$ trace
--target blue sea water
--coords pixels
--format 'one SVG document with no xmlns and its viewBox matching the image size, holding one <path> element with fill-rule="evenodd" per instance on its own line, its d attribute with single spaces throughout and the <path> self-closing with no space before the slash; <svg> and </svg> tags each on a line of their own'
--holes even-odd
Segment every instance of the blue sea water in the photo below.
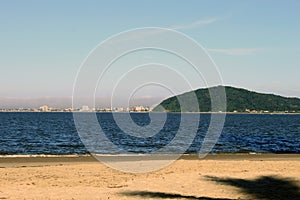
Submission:
<svg viewBox="0 0 300 200">
<path fill-rule="evenodd" d="M 83 144 L 77 132 L 74 122 L 72 113 L 0 113 L 0 155 L 31 154 L 84 154 L 89 153 Z M 227 114 L 225 124 L 221 134 L 211 153 L 226 153 L 249 152 L 272 153 L 300 153 L 300 115 L 282 115 L 278 114 L 274 115 L 268 114 L 263 115 L 255 114 Z M 99 124 L 105 134 L 105 136 L 112 144 L 123 152 L 144 153 L 153 153 L 172 142 L 178 132 L 180 126 L 181 114 L 168 113 L 163 128 L 152 136 L 146 138 L 133 136 L 126 133 L 117 125 L 111 113 L 97 113 Z M 176 153 L 184 151 L 186 153 L 199 153 L 203 139 L 207 132 L 210 121 L 211 114 L 201 114 L 197 133 L 188 148 L 183 148 L 186 143 L 184 135 L 177 143 L 173 144 L 173 148 L 169 148 L 167 153 Z M 130 113 L 132 120 L 139 126 L 145 126 L 150 124 L 150 118 L 148 113 Z M 96 153 L 119 153 L 109 145 L 103 144 L 99 141 L 93 141 L 100 147 L 95 149 Z M 186 139 L 192 134 L 186 129 Z M 161 114 L 158 113 L 151 116 L 159 118 Z M 195 114 L 185 114 L 192 118 Z"/>
</svg>

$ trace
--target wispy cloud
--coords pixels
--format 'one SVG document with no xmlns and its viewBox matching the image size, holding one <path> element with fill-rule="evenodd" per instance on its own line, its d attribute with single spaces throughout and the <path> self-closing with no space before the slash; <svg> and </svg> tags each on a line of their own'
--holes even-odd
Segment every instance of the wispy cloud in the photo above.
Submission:
<svg viewBox="0 0 300 200">
<path fill-rule="evenodd" d="M 143 28 L 139 29 L 140 32 L 138 34 L 136 33 L 130 34 L 123 38 L 114 39 L 114 40 L 107 42 L 108 43 L 115 43 L 127 41 L 132 41 L 141 40 L 150 36 L 161 34 L 168 32 L 168 29 L 171 29 L 181 31 L 179 30 L 184 30 L 197 28 L 206 25 L 211 24 L 215 22 L 221 20 L 218 18 L 205 18 L 207 19 L 202 19 L 192 22 L 188 24 L 182 25 L 173 25 L 165 28 L 167 28 L 167 29 L 163 29 L 157 28 L 158 29 L 153 28 L 152 30 L 148 29 L 150 27 L 144 27 L 146 28 L 145 30 L 147 31 L 143 31 Z"/>
<path fill-rule="evenodd" d="M 263 49 L 261 48 L 239 48 L 223 49 L 214 49 L 208 48 L 207 50 L 210 52 L 218 53 L 228 55 L 252 55 L 263 51 Z"/>
<path fill-rule="evenodd" d="M 175 25 L 170 27 L 171 29 L 180 30 L 192 29 L 206 25 L 211 24 L 219 20 L 216 18 L 208 18 L 206 19 L 201 19 L 188 24 L 182 25 Z"/>
</svg>

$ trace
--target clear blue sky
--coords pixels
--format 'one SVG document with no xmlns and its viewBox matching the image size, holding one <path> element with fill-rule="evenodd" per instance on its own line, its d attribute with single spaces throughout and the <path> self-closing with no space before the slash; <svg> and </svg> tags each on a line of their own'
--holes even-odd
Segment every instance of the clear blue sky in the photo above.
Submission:
<svg viewBox="0 0 300 200">
<path fill-rule="evenodd" d="M 11 101 L 19 102 L 22 107 L 26 99 L 39 98 L 48 98 L 52 99 L 69 98 L 72 94 L 72 87 L 78 69 L 81 63 L 92 49 L 99 43 L 110 36 L 128 29 L 151 26 L 168 28 L 177 27 L 177 30 L 182 32 L 193 38 L 205 47 L 220 69 L 225 84 L 246 88 L 262 92 L 269 92 L 283 95 L 300 97 L 299 83 L 300 65 L 300 1 L 267 1 L 211 1 L 191 0 L 187 1 L 171 0 L 153 0 L 144 1 L 136 0 L 126 1 L 122 0 L 96 1 L 26 1 L 2 0 L 0 4 L 0 65 L 1 69 L 0 90 L 0 98 L 2 108 Z"/>
</svg>

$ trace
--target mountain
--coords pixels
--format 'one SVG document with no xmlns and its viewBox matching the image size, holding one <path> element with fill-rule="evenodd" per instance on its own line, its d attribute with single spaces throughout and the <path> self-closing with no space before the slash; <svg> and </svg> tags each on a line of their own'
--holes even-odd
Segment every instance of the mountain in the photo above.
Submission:
<svg viewBox="0 0 300 200">
<path fill-rule="evenodd" d="M 279 111 L 288 112 L 300 112 L 300 98 L 293 98 L 283 97 L 278 95 L 270 94 L 259 93 L 240 88 L 236 88 L 228 86 L 217 86 L 215 87 L 200 89 L 193 91 L 189 92 L 176 96 L 171 97 L 163 101 L 157 106 L 152 111 L 164 111 L 162 107 L 168 112 L 180 112 L 181 110 L 178 99 L 183 98 L 185 102 L 192 102 L 192 92 L 196 95 L 198 101 L 199 107 L 199 112 L 211 112 L 211 100 L 209 91 L 212 92 L 217 91 L 221 89 L 225 89 L 226 95 L 227 105 L 226 111 L 229 112 L 262 111 L 263 112 L 281 112 Z M 193 112 L 197 111 L 195 107 L 189 110 L 185 108 L 184 111 Z"/>
</svg>

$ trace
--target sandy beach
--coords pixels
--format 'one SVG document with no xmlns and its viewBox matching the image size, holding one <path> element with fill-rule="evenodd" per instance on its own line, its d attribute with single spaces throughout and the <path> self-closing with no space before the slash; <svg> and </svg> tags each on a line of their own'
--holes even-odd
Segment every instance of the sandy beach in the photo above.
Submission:
<svg viewBox="0 0 300 200">
<path fill-rule="evenodd" d="M 200 160 L 196 155 L 185 155 L 167 167 L 155 172 L 138 174 L 125 173 L 108 167 L 97 161 L 92 156 L 42 157 L 0 157 L 0 199 L 205 199 L 300 199 L 300 155 L 248 154 L 223 154 L 221 155 L 210 155 L 204 159 Z"/>
</svg>

